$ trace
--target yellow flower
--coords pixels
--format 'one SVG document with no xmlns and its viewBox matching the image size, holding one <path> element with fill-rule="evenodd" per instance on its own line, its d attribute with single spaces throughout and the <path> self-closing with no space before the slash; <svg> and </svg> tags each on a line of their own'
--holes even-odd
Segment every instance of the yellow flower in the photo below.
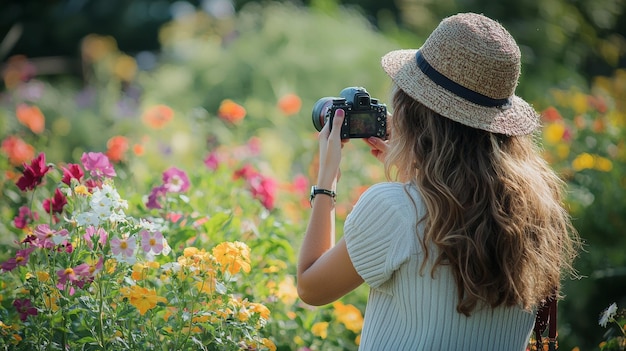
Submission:
<svg viewBox="0 0 626 351">
<path fill-rule="evenodd" d="M 211 277 L 208 278 L 210 279 L 206 279 L 199 281 L 196 282 L 196 287 L 199 291 L 204 293 L 208 295 L 213 293 L 215 289 L 215 279 Z"/>
<path fill-rule="evenodd" d="M 334 314 L 338 321 L 344 324 L 347 329 L 356 333 L 360 332 L 362 328 L 363 322 L 363 318 L 361 313 L 359 309 L 354 306 L 350 304 L 346 305 L 339 301 L 332 304 L 335 309 Z"/>
<path fill-rule="evenodd" d="M 128 82 L 132 80 L 136 74 L 137 70 L 137 64 L 134 58 L 128 55 L 122 54 L 116 60 L 114 64 L 113 69 L 114 74 L 122 80 Z"/>
<path fill-rule="evenodd" d="M 597 156 L 595 160 L 595 169 L 600 171 L 607 172 L 611 171 L 613 167 L 611 160 L 608 159 L 600 156 Z"/>
<path fill-rule="evenodd" d="M 76 194 L 86 196 L 90 194 L 87 187 L 83 185 L 79 185 L 74 188 L 74 191 Z"/>
<path fill-rule="evenodd" d="M 355 343 L 356 345 L 360 345 L 361 338 L 361 334 L 359 334 L 355 339 Z"/>
<path fill-rule="evenodd" d="M 264 305 L 260 303 L 250 303 L 251 310 L 254 312 L 259 314 L 262 319 L 268 320 L 270 316 L 270 310 Z"/>
<path fill-rule="evenodd" d="M 594 157 L 591 155 L 587 153 L 583 153 L 579 155 L 572 161 L 572 166 L 574 170 L 579 171 L 590 168 L 593 168 L 594 164 Z"/>
<path fill-rule="evenodd" d="M 262 341 L 263 346 L 267 347 L 270 351 L 276 351 L 277 349 L 276 345 L 271 340 L 267 338 L 264 338 L 260 341 Z"/>
<path fill-rule="evenodd" d="M 579 92 L 578 93 L 574 93 L 571 100 L 571 105 L 574 110 L 577 114 L 581 114 L 587 111 L 588 109 L 589 102 L 588 101 L 588 96 L 583 93 Z"/>
<path fill-rule="evenodd" d="M 304 341 L 300 336 L 296 335 L 293 339 L 294 343 L 297 345 L 303 345 L 304 343 Z"/>
<path fill-rule="evenodd" d="M 235 274 L 242 270 L 245 272 L 249 272 L 251 268 L 250 263 L 250 248 L 243 242 L 236 241 L 234 242 L 223 242 L 214 247 L 212 252 L 214 257 L 221 266 L 223 272 L 227 270 L 230 274 Z"/>
<path fill-rule="evenodd" d="M 149 289 L 135 285 L 128 288 L 123 288 L 119 291 L 130 300 L 130 303 L 138 309 L 141 315 L 143 315 L 150 309 L 156 307 L 157 303 L 160 302 L 166 303 L 167 301 L 165 298 L 157 295 L 155 289 Z"/>
<path fill-rule="evenodd" d="M 285 305 L 291 305 L 295 302 L 298 297 L 297 289 L 294 280 L 293 276 L 287 275 L 283 281 L 279 283 L 277 290 L 276 289 L 275 294 Z"/>
<path fill-rule="evenodd" d="M 329 323 L 327 322 L 318 322 L 313 325 L 311 331 L 314 335 L 323 339 L 327 339 L 328 327 Z"/>
<path fill-rule="evenodd" d="M 60 295 L 59 290 L 55 290 L 51 291 L 50 295 L 44 295 L 44 305 L 49 309 L 54 312 L 56 312 L 59 308 L 58 304 L 56 303 L 59 301 Z"/>
<path fill-rule="evenodd" d="M 566 159 L 570 152 L 570 146 L 566 144 L 562 143 L 559 143 L 556 147 L 556 152 L 557 156 L 561 159 Z"/>
<path fill-rule="evenodd" d="M 555 123 L 551 123 L 546 126 L 544 130 L 544 138 L 547 142 L 551 144 L 555 144 L 562 140 L 563 136 L 565 132 L 565 126 L 561 123 L 557 122 Z"/>
</svg>

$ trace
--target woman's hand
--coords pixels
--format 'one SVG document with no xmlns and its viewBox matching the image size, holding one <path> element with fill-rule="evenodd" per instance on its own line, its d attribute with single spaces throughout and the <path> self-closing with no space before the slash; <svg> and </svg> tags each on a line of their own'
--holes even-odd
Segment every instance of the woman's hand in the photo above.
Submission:
<svg viewBox="0 0 626 351">
<path fill-rule="evenodd" d="M 367 143 L 370 148 L 370 153 L 375 157 L 382 163 L 386 162 L 385 161 L 386 154 L 388 147 L 388 143 L 389 142 L 377 137 L 371 137 L 363 140 Z"/>
<path fill-rule="evenodd" d="M 317 187 L 327 189 L 333 189 L 339 177 L 339 166 L 341 159 L 341 149 L 343 144 L 349 140 L 341 140 L 340 135 L 341 127 L 345 117 L 345 111 L 341 109 L 337 109 L 333 118 L 332 129 L 330 131 L 330 124 L 327 123 L 320 132 L 319 137 L 319 152 L 320 160 Z"/>
</svg>

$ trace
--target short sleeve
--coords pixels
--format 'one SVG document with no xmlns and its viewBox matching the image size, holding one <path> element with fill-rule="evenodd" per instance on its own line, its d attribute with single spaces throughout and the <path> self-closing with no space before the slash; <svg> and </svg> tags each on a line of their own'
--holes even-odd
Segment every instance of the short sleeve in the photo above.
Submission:
<svg viewBox="0 0 626 351">
<path fill-rule="evenodd" d="M 409 197 L 403 184 L 398 183 L 381 183 L 373 186 L 363 193 L 344 223 L 344 235 L 349 255 L 357 272 L 372 289 L 380 288 L 392 277 L 393 273 L 417 251 L 416 219 L 417 215 L 416 206 L 420 205 Z"/>
</svg>

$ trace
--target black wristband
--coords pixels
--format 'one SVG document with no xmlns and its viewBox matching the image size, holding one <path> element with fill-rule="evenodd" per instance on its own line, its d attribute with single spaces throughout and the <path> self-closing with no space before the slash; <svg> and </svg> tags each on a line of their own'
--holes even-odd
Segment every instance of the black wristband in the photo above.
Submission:
<svg viewBox="0 0 626 351">
<path fill-rule="evenodd" d="M 336 197 L 336 192 L 331 190 L 318 188 L 316 186 L 312 186 L 310 196 L 310 204 L 312 208 L 313 198 L 314 200 L 315 196 L 319 194 L 323 194 L 329 196 L 335 201 Z"/>
</svg>

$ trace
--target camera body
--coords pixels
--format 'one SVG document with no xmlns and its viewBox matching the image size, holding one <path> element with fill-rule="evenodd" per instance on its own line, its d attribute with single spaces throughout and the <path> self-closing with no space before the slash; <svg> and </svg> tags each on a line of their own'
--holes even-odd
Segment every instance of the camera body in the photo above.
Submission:
<svg viewBox="0 0 626 351">
<path fill-rule="evenodd" d="M 377 99 L 371 97 L 364 87 L 349 87 L 342 90 L 339 97 L 324 97 L 318 100 L 314 106 L 312 112 L 312 119 L 316 130 L 320 131 L 326 123 L 332 123 L 335 112 L 339 109 L 345 110 L 345 117 L 342 125 L 340 134 L 342 139 L 355 138 L 366 138 L 374 136 L 387 140 L 387 109 L 385 104 L 379 104 Z"/>
</svg>

